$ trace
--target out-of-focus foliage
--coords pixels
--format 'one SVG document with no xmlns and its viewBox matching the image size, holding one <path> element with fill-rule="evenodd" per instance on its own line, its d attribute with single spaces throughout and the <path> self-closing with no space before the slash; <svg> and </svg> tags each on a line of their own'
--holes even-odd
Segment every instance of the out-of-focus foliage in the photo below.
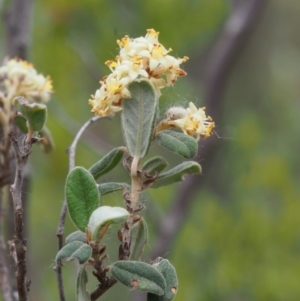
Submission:
<svg viewBox="0 0 300 301">
<path fill-rule="evenodd" d="M 224 121 L 220 123 L 216 120 L 216 131 L 222 138 L 222 146 L 218 152 L 212 170 L 203 170 L 203 179 L 207 184 L 206 188 L 197 195 L 191 214 L 168 257 L 177 269 L 179 281 L 177 300 L 194 301 L 233 301 L 237 300 L 252 301 L 298 301 L 300 294 L 300 198 L 299 177 L 300 129 L 299 122 L 300 42 L 298 30 L 300 5 L 298 1 L 284 1 L 276 0 L 270 2 L 261 21 L 257 24 L 255 33 L 247 43 L 229 79 L 224 102 Z M 174 56 L 190 56 L 190 65 L 197 62 L 192 60 L 206 49 L 229 12 L 228 2 L 224 0 L 206 0 L 96 1 L 50 0 L 46 1 L 36 1 L 34 9 L 32 47 L 29 58 L 45 75 L 49 74 L 53 80 L 55 94 L 49 106 L 49 120 L 47 126 L 51 129 L 56 145 L 56 151 L 46 157 L 36 147 L 31 156 L 33 176 L 30 211 L 29 262 L 32 282 L 30 300 L 45 301 L 58 300 L 56 278 L 52 269 L 57 248 L 56 231 L 60 208 L 63 200 L 65 180 L 68 172 L 66 149 L 82 123 L 92 116 L 87 101 L 99 86 L 98 81 L 110 70 L 103 64 L 106 60 L 114 58 L 117 52 L 116 40 L 127 34 L 133 37 L 144 36 L 147 28 L 153 28 L 161 32 L 160 41 L 166 46 L 175 49 Z M 80 144 L 77 154 L 77 164 L 88 168 L 110 149 L 122 145 L 119 117 L 112 120 L 105 120 L 92 127 L 93 136 L 85 135 L 85 144 Z M 174 88 L 167 90 L 161 101 L 163 110 L 170 103 L 194 101 L 201 105 L 200 74 L 198 78 L 183 77 Z M 151 201 L 156 202 L 161 211 L 161 219 L 175 194 L 175 189 L 167 187 L 151 191 Z M 74 295 L 74 269 L 69 266 L 63 268 L 67 297 L 71 300 Z M 121 167 L 103 178 L 124 183 L 126 173 Z M 117 285 L 102 300 L 117 300 L 127 292 Z M 116 193 L 107 198 L 107 205 L 121 206 L 121 193 Z M 155 242 L 154 225 L 149 221 L 150 239 L 149 246 Z M 113 237 L 108 249 L 117 251 L 118 243 Z M 66 234 L 75 230 L 68 216 Z M 151 154 L 163 152 L 162 148 L 150 149 Z M 213 112 L 206 112 L 213 117 Z"/>
</svg>

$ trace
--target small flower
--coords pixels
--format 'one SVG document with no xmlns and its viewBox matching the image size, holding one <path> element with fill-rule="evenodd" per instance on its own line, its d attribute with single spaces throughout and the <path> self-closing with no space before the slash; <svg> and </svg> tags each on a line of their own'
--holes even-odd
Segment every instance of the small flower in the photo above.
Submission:
<svg viewBox="0 0 300 301">
<path fill-rule="evenodd" d="M 96 92 L 94 96 L 89 100 L 89 104 L 93 106 L 92 112 L 101 116 L 112 115 L 116 112 L 122 110 L 121 106 L 123 99 L 132 97 L 128 89 L 129 84 L 138 79 L 145 78 L 151 82 L 156 90 L 158 96 L 160 96 L 160 89 L 174 84 L 179 76 L 183 76 L 187 74 L 180 68 L 180 64 L 188 60 L 188 57 L 180 58 L 176 58 L 168 54 L 171 50 L 166 48 L 158 42 L 159 33 L 152 29 L 148 29 L 146 36 L 132 39 L 127 35 L 117 42 L 120 48 L 119 54 L 115 60 L 110 60 L 106 62 L 112 73 L 100 82 L 101 86 Z"/>
<path fill-rule="evenodd" d="M 210 116 L 206 116 L 205 111 L 205 107 L 197 109 L 195 105 L 191 101 L 188 108 L 184 109 L 180 107 L 174 107 L 169 109 L 167 113 L 167 119 L 161 122 L 158 126 L 156 132 L 172 127 L 175 127 L 180 129 L 187 135 L 194 137 L 198 142 L 202 138 L 207 138 L 213 134 L 212 130 L 215 126 L 215 125 Z"/>
<path fill-rule="evenodd" d="M 32 64 L 20 59 L 12 59 L 7 61 L 4 65 L 0 67 L 0 78 L 3 82 L 1 86 L 2 86 L 5 91 L 2 92 L 6 95 L 14 94 L 11 97 L 18 96 L 23 96 L 29 101 L 46 103 L 49 100 L 52 93 L 52 83 L 49 77 L 45 77 L 42 75 L 37 73 Z"/>
</svg>

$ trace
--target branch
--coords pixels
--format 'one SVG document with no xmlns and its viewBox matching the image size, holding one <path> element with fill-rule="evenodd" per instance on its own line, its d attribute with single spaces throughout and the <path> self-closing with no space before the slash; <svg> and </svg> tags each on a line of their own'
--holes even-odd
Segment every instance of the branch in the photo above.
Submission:
<svg viewBox="0 0 300 301">
<path fill-rule="evenodd" d="M 30 24 L 31 20 L 32 0 L 12 0 L 10 5 L 3 14 L 5 31 L 6 39 L 6 44 L 7 52 L 10 57 L 18 57 L 23 59 L 27 59 L 28 47 L 30 39 Z"/>
<path fill-rule="evenodd" d="M 79 141 L 82 135 L 90 125 L 104 117 L 95 116 L 89 120 L 81 127 L 67 151 L 69 158 L 69 173 L 75 166 L 75 160 L 76 148 Z M 59 222 L 56 234 L 58 239 L 58 252 L 63 246 L 63 239 L 65 220 L 67 212 L 67 204 L 65 199 L 63 203 L 61 210 Z M 65 298 L 63 285 L 62 270 L 60 266 L 56 266 L 55 268 L 57 276 L 58 287 L 59 291 L 60 301 L 65 301 Z"/>
<path fill-rule="evenodd" d="M 9 4 L 1 16 L 3 21 L 5 37 L 6 54 L 7 53 L 9 57 L 18 57 L 22 59 L 27 59 L 28 51 L 30 40 L 30 27 L 33 2 L 32 0 L 10 0 Z M 7 184 L 9 184 L 14 180 L 10 180 L 9 177 L 13 178 L 15 170 L 15 158 L 10 157 L 11 150 L 9 142 L 6 157 L 8 163 L 7 174 Z M 7 213 L 6 220 L 7 226 L 13 219 L 13 210 L 9 210 Z M 28 201 L 23 194 L 22 199 L 23 201 L 24 217 L 28 206 Z M 15 275 L 11 275 L 9 280 L 15 292 L 15 284 Z M 12 237 L 10 231 L 15 227 L 7 227 L 7 229 L 9 237 Z M 0 1 L 1 8 L 4 6 L 3 1 Z M 9 199 L 9 207 L 12 207 L 12 203 Z M 26 234 L 26 227 L 22 229 Z M 11 198 L 10 194 L 7 198 Z M 25 184 L 29 182 L 26 180 Z M 8 264 L 11 265 L 10 261 Z"/>
<path fill-rule="evenodd" d="M 90 125 L 99 120 L 105 118 L 103 117 L 102 117 L 97 116 L 93 117 L 84 124 L 80 129 L 74 139 L 72 144 L 71 145 L 68 149 L 67 152 L 69 156 L 69 173 L 75 166 L 75 154 L 77 145 L 81 137 L 84 132 Z"/>
<path fill-rule="evenodd" d="M 25 166 L 26 166 L 31 149 L 32 145 L 37 140 L 33 139 L 28 142 L 23 141 L 23 145 L 20 147 L 18 141 L 11 131 L 9 135 L 15 154 L 16 158 L 16 168 L 15 179 L 13 185 L 11 185 L 11 192 L 13 200 L 14 209 L 15 225 L 15 234 L 13 240 L 9 242 L 11 254 L 15 261 L 17 269 L 16 277 L 17 279 L 17 288 L 20 301 L 27 301 L 27 293 L 29 289 L 30 282 L 26 279 L 27 266 L 26 261 L 26 241 L 23 236 L 23 216 L 22 193 L 22 184 Z"/>
<path fill-rule="evenodd" d="M 205 103 L 208 111 L 219 124 L 222 116 L 221 104 L 227 80 L 234 64 L 245 43 L 250 31 L 257 23 L 257 19 L 267 1 L 268 0 L 249 0 L 247 1 L 240 1 L 231 14 L 225 23 L 222 31 L 211 52 L 208 67 L 206 79 Z M 182 183 L 170 210 L 166 215 L 159 226 L 160 230 L 154 247 L 150 256 L 152 258 L 163 256 L 170 250 L 180 228 L 181 228 L 187 217 L 193 202 L 195 194 L 204 183 L 200 175 L 191 177 Z M 198 161 L 202 163 L 207 171 L 213 161 L 214 154 L 219 143 L 217 137 L 212 137 L 207 140 L 201 141 L 200 150 L 197 155 Z"/>
<path fill-rule="evenodd" d="M 104 288 L 103 289 L 100 285 L 94 290 L 96 291 L 92 292 L 90 296 L 91 300 L 91 301 L 95 301 L 96 300 L 101 296 L 110 288 L 117 283 L 117 280 L 115 278 L 111 277 L 109 281 L 109 285 Z"/>
</svg>

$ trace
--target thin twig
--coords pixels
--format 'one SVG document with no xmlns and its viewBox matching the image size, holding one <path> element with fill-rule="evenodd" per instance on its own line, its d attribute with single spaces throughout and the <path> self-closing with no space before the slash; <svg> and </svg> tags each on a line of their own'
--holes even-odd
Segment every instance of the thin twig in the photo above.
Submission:
<svg viewBox="0 0 300 301">
<path fill-rule="evenodd" d="M 69 173 L 75 166 L 75 160 L 76 148 L 79 141 L 82 135 L 89 126 L 95 122 L 103 118 L 105 117 L 103 117 L 95 116 L 90 119 L 81 127 L 67 151 L 69 158 Z M 61 210 L 59 222 L 56 233 L 58 240 L 58 250 L 60 250 L 63 246 L 63 239 L 65 220 L 67 212 L 67 204 L 65 199 L 63 203 Z M 60 301 L 66 301 L 64 292 L 63 283 L 62 270 L 60 266 L 56 266 L 55 270 L 56 270 L 57 279 L 60 299 Z"/>
<path fill-rule="evenodd" d="M 85 123 L 80 129 L 76 135 L 71 145 L 68 149 L 67 151 L 69 158 L 69 173 L 75 166 L 75 158 L 76 148 L 79 141 L 82 135 L 87 128 L 92 124 L 97 121 L 107 117 L 104 117 L 94 116 Z"/>
<path fill-rule="evenodd" d="M 27 59 L 27 57 L 30 41 L 30 28 L 32 17 L 31 18 L 33 4 L 33 0 L 11 0 L 5 7 L 2 0 L 0 4 L 0 10 L 4 6 L 3 14 L 1 16 L 3 20 L 5 39 L 4 43 L 6 47 L 6 54 L 10 57 L 17 57 L 23 59 Z M 7 152 L 7 171 L 8 179 L 14 177 L 15 167 L 15 157 L 10 157 L 11 149 L 9 148 Z M 13 291 L 12 295 L 15 295 L 16 290 L 15 283 L 15 275 L 10 272 L 10 277 L 9 281 Z M 14 219 L 12 210 L 8 210 L 6 216 L 6 227 Z M 28 207 L 28 200 L 22 197 L 24 214 L 25 217 Z M 7 227 L 8 236 L 11 237 L 10 232 L 13 228 Z M 26 235 L 26 222 L 24 229 L 23 227 L 24 235 Z M 13 206 L 11 200 L 9 200 L 9 207 Z M 10 258 L 9 257 L 7 264 L 11 265 Z M 6 184 L 11 184 L 13 180 L 11 180 Z M 11 198 L 10 194 L 7 198 Z"/>
<path fill-rule="evenodd" d="M 24 170 L 28 160 L 32 145 L 35 142 L 32 140 L 28 142 L 23 142 L 23 144 L 20 148 L 18 141 L 11 131 L 9 135 L 16 157 L 17 163 L 14 183 L 11 186 L 11 192 L 13 200 L 14 207 L 15 225 L 15 234 L 13 240 L 9 242 L 10 248 L 11 253 L 16 263 L 17 271 L 16 277 L 17 279 L 17 287 L 20 301 L 26 301 L 30 283 L 26 278 L 27 267 L 26 260 L 26 241 L 23 236 L 23 216 L 22 193 L 22 185 Z"/>
</svg>

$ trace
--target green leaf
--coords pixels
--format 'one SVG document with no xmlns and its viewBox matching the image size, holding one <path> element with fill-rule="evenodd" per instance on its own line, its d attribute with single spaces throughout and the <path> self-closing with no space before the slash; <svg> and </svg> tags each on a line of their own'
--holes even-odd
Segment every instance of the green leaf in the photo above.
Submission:
<svg viewBox="0 0 300 301">
<path fill-rule="evenodd" d="M 190 174 L 201 173 L 201 166 L 196 162 L 192 161 L 188 161 L 182 163 L 168 171 L 159 175 L 158 177 L 151 187 L 152 188 L 157 188 L 163 186 L 169 185 L 183 180 L 183 178 L 186 174 Z"/>
<path fill-rule="evenodd" d="M 166 282 L 166 287 L 164 295 L 160 296 L 155 295 L 151 294 L 148 294 L 147 299 L 147 301 L 172 301 L 176 295 L 178 288 L 178 280 L 175 268 L 174 267 L 167 259 L 163 259 L 157 264 L 152 265 L 162 274 Z"/>
<path fill-rule="evenodd" d="M 79 270 L 77 277 L 76 287 L 77 297 L 77 301 L 91 301 L 89 293 L 87 291 L 86 287 L 88 280 L 88 276 L 86 271 L 84 267 L 81 267 Z"/>
<path fill-rule="evenodd" d="M 123 183 L 112 182 L 108 183 L 98 184 L 98 189 L 100 193 L 100 195 L 104 195 L 107 194 L 120 190 L 125 190 L 130 191 L 131 189 L 130 185 L 126 184 L 128 183 Z"/>
<path fill-rule="evenodd" d="M 53 139 L 51 133 L 47 127 L 45 125 L 42 130 L 39 133 L 40 138 L 42 138 L 38 143 L 42 150 L 46 153 L 50 153 L 54 148 L 55 147 Z"/>
<path fill-rule="evenodd" d="M 69 174 L 66 182 L 65 193 L 68 206 L 69 213 L 72 220 L 76 227 L 83 232 L 85 232 L 85 228 L 87 227 L 89 219 L 92 213 L 99 205 L 100 194 L 99 193 L 98 188 L 94 179 L 90 172 L 82 167 L 75 167 Z"/>
<path fill-rule="evenodd" d="M 72 233 L 67 236 L 65 240 L 66 242 L 66 244 L 68 244 L 74 241 L 79 241 L 85 243 L 86 243 L 87 239 L 86 238 L 86 234 L 84 232 L 80 231 L 76 231 Z"/>
<path fill-rule="evenodd" d="M 50 153 L 54 148 L 54 142 L 51 134 L 49 130 L 45 125 L 42 130 L 39 133 L 39 135 L 41 139 L 37 142 L 41 148 L 45 153 Z M 27 134 L 28 132 L 27 122 L 26 118 L 22 115 L 16 115 L 15 118 L 15 123 L 22 132 L 22 133 Z"/>
<path fill-rule="evenodd" d="M 91 235 L 91 239 L 94 241 L 99 242 L 105 234 L 109 225 L 114 224 L 122 223 L 126 221 L 129 215 L 129 213 L 124 208 L 120 207 L 101 206 L 94 211 L 91 216 L 88 223 L 88 229 Z"/>
<path fill-rule="evenodd" d="M 64 259 L 68 261 L 76 259 L 78 260 L 80 264 L 87 262 L 90 258 L 92 254 L 92 248 L 88 245 L 84 243 L 77 241 L 73 241 L 65 246 L 58 252 L 56 256 L 55 261 L 57 265 L 61 265 L 61 260 Z"/>
<path fill-rule="evenodd" d="M 124 138 L 126 145 L 131 156 L 141 158 L 145 156 L 153 139 L 153 134 L 155 122 L 157 106 L 157 96 L 152 83 L 147 80 L 142 80 L 138 82 L 134 81 L 128 88 L 131 94 L 131 98 L 125 99 L 123 100 L 122 123 Z"/>
<path fill-rule="evenodd" d="M 149 292 L 158 295 L 163 295 L 165 291 L 166 285 L 164 278 L 160 272 L 156 269 L 150 265 L 146 263 L 138 261 L 118 261 L 113 264 L 111 268 L 111 272 L 114 278 L 115 278 L 124 285 L 128 287 L 143 291 Z"/>
<path fill-rule="evenodd" d="M 163 157 L 159 156 L 154 156 L 156 157 L 151 158 L 144 163 L 142 167 L 142 170 L 147 172 L 148 174 L 153 175 L 158 174 L 164 170 L 168 165 L 168 163 Z"/>
<path fill-rule="evenodd" d="M 30 103 L 23 97 L 19 97 L 19 96 L 14 98 L 13 103 L 13 104 L 20 113 L 26 118 L 28 123 L 27 124 L 28 128 L 30 128 L 34 131 L 41 131 L 43 128 L 45 124 L 47 117 L 47 108 L 45 104 L 37 103 Z"/>
<path fill-rule="evenodd" d="M 19 129 L 23 132 L 22 133 L 26 134 L 28 133 L 27 122 L 26 118 L 22 115 L 16 115 L 14 120 Z"/>
<path fill-rule="evenodd" d="M 132 229 L 131 234 L 130 258 L 130 260 L 140 260 L 140 258 L 144 251 L 144 246 L 147 244 L 148 240 L 148 228 L 146 222 L 142 217 L 137 223 L 135 223 Z"/>
<path fill-rule="evenodd" d="M 197 154 L 198 146 L 196 139 L 185 134 L 169 130 L 165 130 L 160 132 L 159 132 L 156 137 L 157 143 L 171 151 L 179 155 L 189 159 L 194 157 Z"/>
<path fill-rule="evenodd" d="M 126 151 L 125 147 L 119 147 L 114 149 L 104 156 L 104 157 L 91 167 L 89 168 L 89 172 L 92 174 L 95 179 L 97 179 L 101 176 L 107 173 L 111 170 L 119 163 L 122 158 L 125 151 Z"/>
</svg>

